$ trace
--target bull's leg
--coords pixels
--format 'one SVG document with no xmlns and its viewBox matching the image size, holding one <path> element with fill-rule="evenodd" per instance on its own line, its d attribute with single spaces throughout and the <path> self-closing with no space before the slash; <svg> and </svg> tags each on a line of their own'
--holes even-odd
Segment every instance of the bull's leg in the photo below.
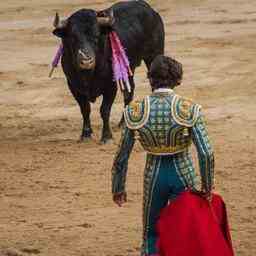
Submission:
<svg viewBox="0 0 256 256">
<path fill-rule="evenodd" d="M 91 111 L 91 107 L 89 101 L 86 99 L 82 99 L 82 101 L 80 105 L 81 112 L 83 117 L 83 127 L 81 137 L 81 141 L 85 140 L 86 139 L 91 138 L 93 131 L 91 127 L 90 116 Z"/>
<path fill-rule="evenodd" d="M 80 138 L 81 141 L 83 141 L 89 138 L 91 138 L 93 131 L 91 127 L 90 116 L 91 111 L 91 107 L 89 102 L 85 96 L 83 95 L 78 95 L 76 98 L 79 104 L 81 113 L 83 117 L 83 123 L 82 132 Z"/>
<path fill-rule="evenodd" d="M 102 133 L 101 142 L 105 144 L 106 143 L 111 139 L 112 139 L 112 134 L 109 122 L 110 118 L 111 108 L 115 98 L 117 90 L 116 87 L 113 87 L 113 90 L 107 92 L 103 94 L 103 99 L 102 104 L 100 110 L 101 115 L 103 122 L 103 126 Z"/>
<path fill-rule="evenodd" d="M 131 87 L 131 91 L 130 93 L 126 90 L 125 90 L 123 95 L 124 97 L 124 107 L 125 107 L 133 100 L 134 94 L 135 85 L 133 77 L 130 77 L 129 79 Z M 124 115 L 122 114 L 121 120 L 119 122 L 118 127 L 121 128 L 123 126 L 124 122 Z"/>
<path fill-rule="evenodd" d="M 83 123 L 82 132 L 80 138 L 81 141 L 83 141 L 86 139 L 91 138 L 93 131 L 91 127 L 90 116 L 91 111 L 91 107 L 89 101 L 88 101 L 86 96 L 81 94 L 73 89 L 73 87 L 70 83 L 69 85 L 69 89 L 70 87 L 71 92 L 76 100 L 78 102 L 83 119 Z"/>
</svg>

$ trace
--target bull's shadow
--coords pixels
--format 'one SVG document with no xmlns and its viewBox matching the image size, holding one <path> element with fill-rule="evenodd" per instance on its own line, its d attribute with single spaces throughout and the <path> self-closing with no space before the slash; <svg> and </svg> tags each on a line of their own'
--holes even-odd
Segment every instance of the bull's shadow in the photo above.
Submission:
<svg viewBox="0 0 256 256">
<path fill-rule="evenodd" d="M 117 93 L 117 84 L 113 81 L 112 58 L 112 51 L 109 36 L 110 31 L 115 31 L 118 35 L 126 51 L 132 73 L 133 73 L 143 59 L 148 69 L 155 56 L 164 53 L 164 28 L 162 20 L 159 14 L 155 11 L 145 2 L 141 0 L 137 1 L 119 2 L 108 9 L 98 12 L 94 10 L 86 9 L 82 9 L 74 13 L 68 18 L 64 20 L 60 20 L 59 15 L 56 15 L 54 23 L 55 28 L 53 34 L 62 39 L 63 49 L 63 53 L 61 62 L 67 81 L 70 91 L 78 103 L 83 117 L 83 124 L 81 140 L 90 138 L 93 132 L 90 120 L 91 102 L 95 102 L 96 98 L 102 95 L 103 99 L 100 109 L 100 112 L 103 123 L 101 142 L 105 143 L 112 138 L 112 134 L 109 122 L 111 108 Z M 133 77 L 129 77 L 131 92 L 124 88 L 124 105 L 129 104 L 133 98 L 135 85 Z"/>
</svg>

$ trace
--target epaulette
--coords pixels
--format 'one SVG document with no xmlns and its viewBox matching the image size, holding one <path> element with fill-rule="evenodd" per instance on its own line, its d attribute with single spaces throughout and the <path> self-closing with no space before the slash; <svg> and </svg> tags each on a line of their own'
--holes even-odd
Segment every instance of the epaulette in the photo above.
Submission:
<svg viewBox="0 0 256 256">
<path fill-rule="evenodd" d="M 177 95 L 175 95 L 172 101 L 172 107 L 171 105 L 172 110 L 172 114 L 174 121 L 175 121 L 179 124 L 187 127 L 191 127 L 194 125 L 198 118 L 201 107 L 199 104 L 194 103 L 189 99 L 184 98 Z"/>
<path fill-rule="evenodd" d="M 144 125 L 147 121 L 149 117 L 150 107 L 149 101 L 149 97 L 146 97 L 144 100 L 140 101 L 133 101 L 127 106 L 126 107 L 124 111 L 124 116 L 127 127 L 134 130 L 143 127 Z"/>
</svg>

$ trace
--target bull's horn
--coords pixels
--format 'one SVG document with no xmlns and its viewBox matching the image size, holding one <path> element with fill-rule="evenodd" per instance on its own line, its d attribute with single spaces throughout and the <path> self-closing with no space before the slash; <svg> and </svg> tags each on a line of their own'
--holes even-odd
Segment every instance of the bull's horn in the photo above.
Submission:
<svg viewBox="0 0 256 256">
<path fill-rule="evenodd" d="M 60 18 L 58 13 L 56 13 L 55 18 L 53 24 L 53 25 L 56 29 L 59 25 L 60 23 Z"/>
<path fill-rule="evenodd" d="M 108 13 L 104 12 L 101 12 L 97 13 L 97 20 L 100 25 L 105 26 L 111 26 L 113 25 L 115 20 L 114 17 L 114 13 L 112 8 Z"/>
<path fill-rule="evenodd" d="M 56 12 L 55 18 L 53 24 L 54 27 L 57 28 L 62 28 L 66 26 L 67 22 L 67 20 L 60 20 L 59 14 L 57 13 Z"/>
<path fill-rule="evenodd" d="M 114 13 L 113 9 L 110 9 L 109 16 L 111 19 L 114 19 Z"/>
</svg>

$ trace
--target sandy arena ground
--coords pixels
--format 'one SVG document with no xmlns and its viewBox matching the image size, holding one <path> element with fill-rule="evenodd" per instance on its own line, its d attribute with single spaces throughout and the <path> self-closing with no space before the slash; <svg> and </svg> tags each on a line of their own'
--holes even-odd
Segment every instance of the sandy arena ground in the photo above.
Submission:
<svg viewBox="0 0 256 256">
<path fill-rule="evenodd" d="M 86 143 L 77 143 L 81 127 L 81 117 L 78 106 L 68 91 L 61 67 L 56 71 L 52 79 L 48 79 L 49 65 L 59 41 L 51 35 L 53 16 L 57 9 L 63 17 L 82 7 L 101 9 L 116 1 L 93 0 L 1 0 L 0 7 L 0 181 L 0 256 L 127 256 L 139 255 L 141 235 L 141 225 L 142 177 L 145 155 L 137 144 L 131 158 L 127 186 L 129 202 L 122 208 L 118 208 L 111 202 L 110 173 L 113 156 L 121 133 L 116 127 L 121 114 L 122 102 L 120 93 L 113 108 L 111 121 L 115 137 L 114 142 L 103 146 L 99 144 L 101 125 L 98 111 L 101 98 L 93 105 L 92 121 L 95 132 L 93 141 Z M 166 52 L 184 63 L 185 76 L 183 85 L 176 91 L 195 100 L 203 105 L 208 121 L 209 129 L 216 153 L 216 190 L 224 196 L 228 207 L 236 255 L 241 256 L 256 256 L 256 188 L 256 161 L 255 157 L 256 147 L 256 77 L 255 73 L 256 65 L 256 4 L 255 0 L 152 0 L 150 4 L 162 14 L 166 27 Z M 146 78 L 144 65 L 136 71 L 136 98 L 141 98 L 150 91 Z"/>
</svg>

